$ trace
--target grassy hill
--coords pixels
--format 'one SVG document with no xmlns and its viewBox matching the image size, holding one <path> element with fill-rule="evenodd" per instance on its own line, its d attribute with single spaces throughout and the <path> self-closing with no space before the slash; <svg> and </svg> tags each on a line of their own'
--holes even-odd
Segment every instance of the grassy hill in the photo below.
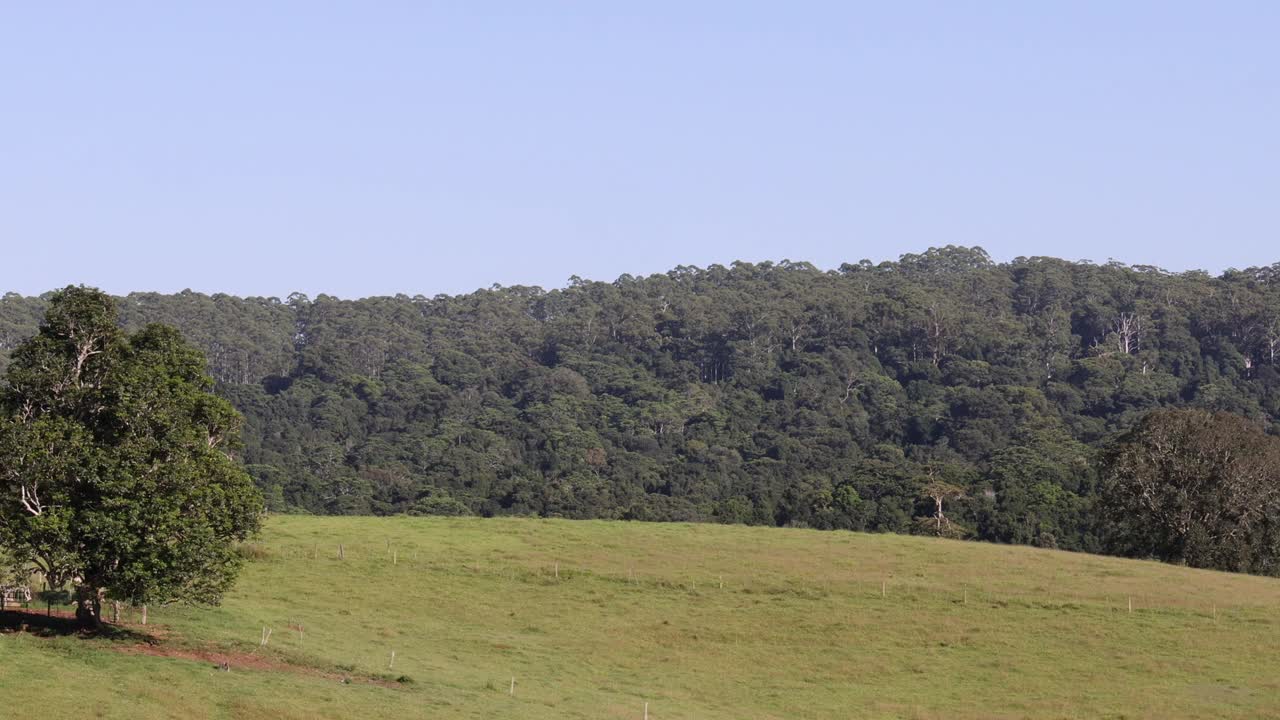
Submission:
<svg viewBox="0 0 1280 720">
<path fill-rule="evenodd" d="M 1038 549 L 894 536 L 728 526 L 501 519 L 273 517 L 240 583 L 221 608 L 151 608 L 148 625 L 114 639 L 8 632 L 0 636 L 0 693 L 6 709 L 25 708 L 41 716 L 116 718 L 642 718 L 646 702 L 650 718 L 782 718 L 1255 717 L 1280 715 L 1280 581 Z M 259 647 L 264 627 L 272 629 L 267 647 Z"/>
</svg>

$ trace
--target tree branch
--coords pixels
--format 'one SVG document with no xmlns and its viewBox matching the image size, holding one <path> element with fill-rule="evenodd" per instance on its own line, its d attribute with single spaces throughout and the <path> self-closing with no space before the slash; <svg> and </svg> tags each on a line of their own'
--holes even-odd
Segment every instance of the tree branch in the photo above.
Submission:
<svg viewBox="0 0 1280 720">
<path fill-rule="evenodd" d="M 35 485 L 29 491 L 26 485 L 20 486 L 21 496 L 20 501 L 28 512 L 35 516 L 39 516 L 43 514 L 44 508 L 38 496 Z"/>
</svg>

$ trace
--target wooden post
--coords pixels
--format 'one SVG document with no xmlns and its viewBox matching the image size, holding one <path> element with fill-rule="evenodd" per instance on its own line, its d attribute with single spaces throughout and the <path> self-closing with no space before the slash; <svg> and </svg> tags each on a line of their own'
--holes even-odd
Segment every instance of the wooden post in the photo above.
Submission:
<svg viewBox="0 0 1280 720">
<path fill-rule="evenodd" d="M 1130 595 L 1128 598 L 1128 612 L 1131 613 L 1133 612 L 1133 605 L 1132 598 Z"/>
<path fill-rule="evenodd" d="M 644 704 L 644 720 L 648 720 L 648 704 L 646 701 Z"/>
<path fill-rule="evenodd" d="M 718 589 L 723 589 L 723 577 L 721 574 L 719 577 Z"/>
<path fill-rule="evenodd" d="M 394 665 L 396 653 L 393 649 L 390 653 L 390 659 L 388 669 L 393 669 Z"/>
<path fill-rule="evenodd" d="M 882 580 L 882 585 L 881 592 L 882 598 L 886 597 L 886 588 L 887 582 Z"/>
<path fill-rule="evenodd" d="M 1218 617 L 1216 609 L 1216 603 L 1214 603 L 1212 609 L 1213 619 L 1215 623 L 1215 625 L 1218 621 Z"/>
<path fill-rule="evenodd" d="M 142 612 L 141 625 L 147 625 L 148 619 L 148 607 L 145 603 L 142 607 Z"/>
<path fill-rule="evenodd" d="M 963 603 L 967 605 L 967 589 L 965 589 L 964 592 Z"/>
<path fill-rule="evenodd" d="M 345 560 L 344 550 L 344 546 L 341 544 L 339 544 L 338 549 L 338 560 Z"/>
<path fill-rule="evenodd" d="M 514 696 L 515 680 L 514 675 L 511 678 L 509 694 L 510 696 Z"/>
<path fill-rule="evenodd" d="M 393 550 L 392 552 L 392 556 L 393 566 L 398 564 L 398 558 L 397 551 Z"/>
<path fill-rule="evenodd" d="M 558 560 L 554 565 L 554 569 L 555 579 L 559 581 Z"/>
<path fill-rule="evenodd" d="M 119 601 L 113 601 L 112 605 L 113 609 L 113 623 L 118 624 L 120 621 L 120 605 Z"/>
</svg>

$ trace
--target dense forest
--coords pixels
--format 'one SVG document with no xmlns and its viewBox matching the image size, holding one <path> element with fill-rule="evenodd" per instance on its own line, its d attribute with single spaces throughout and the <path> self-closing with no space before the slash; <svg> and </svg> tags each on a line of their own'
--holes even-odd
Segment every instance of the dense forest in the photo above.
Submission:
<svg viewBox="0 0 1280 720">
<path fill-rule="evenodd" d="M 726 522 L 911 532 L 941 504 L 925 488 L 957 488 L 946 499 L 946 518 L 961 532 L 981 539 L 1091 550 L 1099 548 L 1097 458 L 1103 445 L 1156 408 L 1181 406 L 1230 411 L 1275 430 L 1280 411 L 1280 265 L 1210 275 L 1032 257 L 996 264 L 979 248 L 946 247 L 878 264 L 864 261 L 829 271 L 794 262 L 677 268 L 665 274 L 603 282 L 574 279 L 562 290 L 502 286 L 458 296 L 240 298 L 224 295 L 135 293 L 119 300 L 122 324 L 131 329 L 156 321 L 172 324 L 205 351 L 217 389 L 246 416 L 243 458 L 274 511 L 350 514 L 505 514 Z M 8 294 L 0 302 L 0 372 L 12 347 L 36 331 L 48 300 Z"/>
</svg>

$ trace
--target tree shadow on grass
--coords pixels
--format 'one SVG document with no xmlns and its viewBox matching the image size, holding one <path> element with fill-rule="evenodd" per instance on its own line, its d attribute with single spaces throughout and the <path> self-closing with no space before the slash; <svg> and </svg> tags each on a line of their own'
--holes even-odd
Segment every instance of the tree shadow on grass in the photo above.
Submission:
<svg viewBox="0 0 1280 720">
<path fill-rule="evenodd" d="M 7 609 L 0 612 L 0 633 L 26 632 L 41 637 L 77 636 L 85 639 L 100 638 L 110 640 L 154 644 L 159 641 L 154 636 L 125 627 L 106 623 L 99 629 L 87 628 L 68 613 L 61 611 L 53 614 L 33 609 Z"/>
</svg>

